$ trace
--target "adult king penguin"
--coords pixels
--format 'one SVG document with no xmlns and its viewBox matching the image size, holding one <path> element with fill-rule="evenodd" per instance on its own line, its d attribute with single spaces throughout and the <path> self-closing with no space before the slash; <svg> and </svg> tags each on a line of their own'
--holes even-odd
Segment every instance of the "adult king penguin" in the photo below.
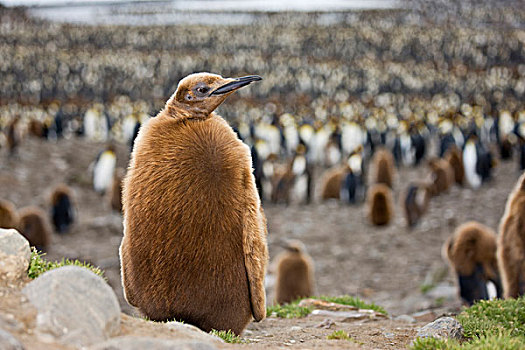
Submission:
<svg viewBox="0 0 525 350">
<path fill-rule="evenodd" d="M 239 335 L 253 317 L 257 322 L 265 318 L 265 301 L 264 278 L 268 258 L 266 221 L 252 174 L 250 151 L 238 138 L 226 121 L 213 112 L 232 92 L 262 78 L 253 76 L 231 79 L 208 73 L 196 73 L 188 76 L 180 81 L 176 91 L 159 114 L 142 125 L 135 143 L 128 172 L 124 180 L 123 195 L 124 235 L 120 249 L 122 281 L 127 301 L 153 320 L 183 320 L 204 330 L 230 330 Z"/>
</svg>

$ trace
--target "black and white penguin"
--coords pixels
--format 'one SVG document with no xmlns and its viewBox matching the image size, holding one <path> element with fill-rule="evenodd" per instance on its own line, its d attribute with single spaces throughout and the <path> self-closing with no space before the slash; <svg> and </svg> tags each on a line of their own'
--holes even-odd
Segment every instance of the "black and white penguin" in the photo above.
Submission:
<svg viewBox="0 0 525 350">
<path fill-rule="evenodd" d="M 303 144 L 297 147 L 296 153 L 291 163 L 291 171 L 294 176 L 293 186 L 290 194 L 292 202 L 309 204 L 311 200 L 313 192 L 313 183 L 312 168 L 308 162 L 305 154 L 306 150 Z"/>
<path fill-rule="evenodd" d="M 482 183 L 490 178 L 493 161 L 492 155 L 478 140 L 477 136 L 474 134 L 468 138 L 463 151 L 463 161 L 465 173 L 465 178 L 467 182 L 472 188 L 476 189 L 480 187 Z"/>
<path fill-rule="evenodd" d="M 104 194 L 108 190 L 112 183 L 117 160 L 116 157 L 115 149 L 113 145 L 110 145 L 98 155 L 94 163 L 93 170 L 93 187 L 96 192 L 100 194 Z"/>
<path fill-rule="evenodd" d="M 364 178 L 363 164 L 362 147 L 358 147 L 358 149 L 353 152 L 347 160 L 348 170 L 343 176 L 341 185 L 340 198 L 344 202 L 352 204 L 360 203 L 364 201 L 366 197 L 366 190 Z"/>
</svg>

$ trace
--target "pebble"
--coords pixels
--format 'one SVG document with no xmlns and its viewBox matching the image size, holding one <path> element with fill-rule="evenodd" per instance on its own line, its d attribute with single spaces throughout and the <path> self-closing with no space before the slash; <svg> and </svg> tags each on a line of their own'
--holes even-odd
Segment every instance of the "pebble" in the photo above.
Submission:
<svg viewBox="0 0 525 350">
<path fill-rule="evenodd" d="M 408 315 L 401 315 L 394 318 L 395 321 L 399 321 L 409 323 L 415 323 L 416 321 L 417 320 L 413 317 Z"/>
<path fill-rule="evenodd" d="M 45 273 L 25 286 L 22 291 L 37 310 L 36 325 L 36 331 L 42 339 L 52 339 L 65 344 L 77 346 L 84 346 L 103 341 L 118 333 L 120 329 L 120 308 L 115 293 L 102 278 L 85 268 L 74 266 L 65 266 Z"/>
</svg>

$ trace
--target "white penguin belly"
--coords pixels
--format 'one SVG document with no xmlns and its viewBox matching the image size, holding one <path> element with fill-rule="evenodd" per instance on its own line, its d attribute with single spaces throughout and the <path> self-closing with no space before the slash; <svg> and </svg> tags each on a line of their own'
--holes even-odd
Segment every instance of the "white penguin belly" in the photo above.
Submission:
<svg viewBox="0 0 525 350">
<path fill-rule="evenodd" d="M 100 156 L 99 160 L 96 164 L 94 170 L 93 185 L 96 192 L 103 192 L 107 190 L 111 184 L 116 164 L 116 157 L 112 154 L 105 153 Z"/>
</svg>

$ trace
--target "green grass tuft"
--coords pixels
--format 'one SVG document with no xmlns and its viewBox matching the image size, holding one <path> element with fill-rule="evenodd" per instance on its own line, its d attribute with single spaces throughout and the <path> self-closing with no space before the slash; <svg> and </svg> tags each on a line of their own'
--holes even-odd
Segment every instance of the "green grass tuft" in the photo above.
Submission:
<svg viewBox="0 0 525 350">
<path fill-rule="evenodd" d="M 351 341 L 353 340 L 349 335 L 348 333 L 343 330 L 333 331 L 329 336 L 328 334 L 327 339 L 332 340 L 347 340 Z"/>
<path fill-rule="evenodd" d="M 467 340 L 462 343 L 452 340 L 440 340 L 432 338 L 416 339 L 411 347 L 413 350 L 434 349 L 442 350 L 477 349 L 511 349 L 509 350 L 525 349 L 525 296 L 520 298 L 503 300 L 499 299 L 487 301 L 480 301 L 469 308 L 465 308 L 457 317 L 464 329 L 464 334 Z"/>
<path fill-rule="evenodd" d="M 240 337 L 236 335 L 231 330 L 225 331 L 224 330 L 218 331 L 214 329 L 209 333 L 216 336 L 222 339 L 227 343 L 244 343 L 245 341 Z"/>
<path fill-rule="evenodd" d="M 487 336 L 510 332 L 510 336 L 521 337 L 525 337 L 525 295 L 517 299 L 509 299 L 503 300 L 499 299 L 487 301 L 483 300 L 478 302 L 458 315 L 457 318 L 464 328 L 465 336 L 469 338 Z"/>
<path fill-rule="evenodd" d="M 46 254 L 38 251 L 33 246 L 31 253 L 31 258 L 28 270 L 28 277 L 32 278 L 32 279 L 36 278 L 45 272 L 50 270 L 64 266 L 71 265 L 77 266 L 89 269 L 96 274 L 104 278 L 104 274 L 102 270 L 88 263 L 77 260 L 63 259 L 59 262 L 55 261 L 53 262 L 47 261 L 42 257 Z"/>
<path fill-rule="evenodd" d="M 305 317 L 312 312 L 312 307 L 302 307 L 298 306 L 300 299 L 289 304 L 279 305 L 274 305 L 267 307 L 267 317 L 274 315 L 280 318 L 296 318 Z"/>
<path fill-rule="evenodd" d="M 419 338 L 415 340 L 411 348 L 413 350 L 491 350 L 495 349 L 516 350 L 520 350 L 525 348 L 525 338 L 521 337 L 514 337 L 506 333 L 497 334 L 488 336 L 483 336 L 479 338 L 475 338 L 468 342 L 465 342 L 461 344 L 455 340 L 446 340 L 431 338 Z"/>
<path fill-rule="evenodd" d="M 348 295 L 345 295 L 337 297 L 321 296 L 315 298 L 318 299 L 329 302 L 337 303 L 339 304 L 353 306 L 362 309 L 366 309 L 373 310 L 380 313 L 387 315 L 387 313 L 384 308 L 373 303 L 367 303 L 357 297 L 353 297 Z"/>
</svg>

